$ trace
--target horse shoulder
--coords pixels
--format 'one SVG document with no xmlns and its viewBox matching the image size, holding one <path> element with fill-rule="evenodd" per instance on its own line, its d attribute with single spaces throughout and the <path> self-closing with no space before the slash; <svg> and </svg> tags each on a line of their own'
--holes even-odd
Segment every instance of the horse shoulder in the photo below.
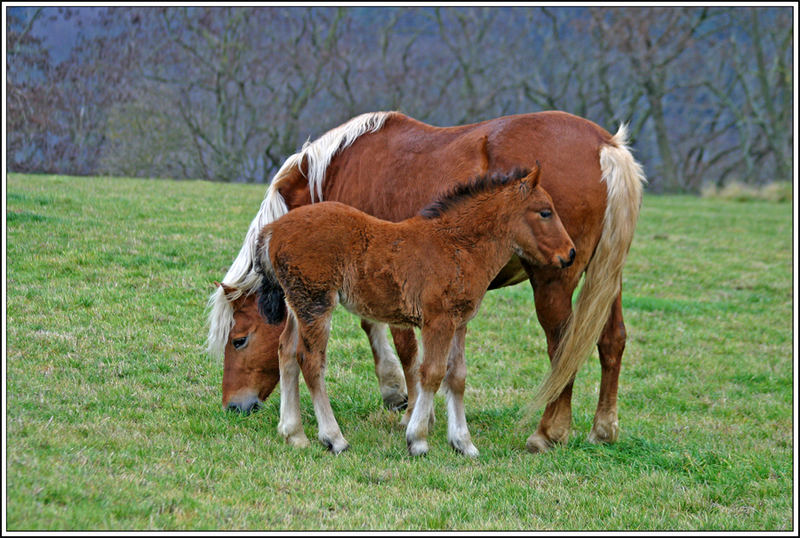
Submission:
<svg viewBox="0 0 800 538">
<path fill-rule="evenodd" d="M 347 150 L 335 156 L 330 165 L 326 179 L 326 199 L 342 200 L 380 218 L 395 222 L 411 217 L 428 202 L 438 197 L 455 184 L 466 181 L 487 171 L 489 162 L 488 135 L 472 126 L 446 127 L 434 127 L 398 114 L 390 117 L 379 131 L 359 137 Z"/>
</svg>

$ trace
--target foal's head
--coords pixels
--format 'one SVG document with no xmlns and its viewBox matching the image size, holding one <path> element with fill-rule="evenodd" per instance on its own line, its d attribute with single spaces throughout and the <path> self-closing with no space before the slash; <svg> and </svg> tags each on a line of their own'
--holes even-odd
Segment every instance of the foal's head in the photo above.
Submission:
<svg viewBox="0 0 800 538">
<path fill-rule="evenodd" d="M 541 266 L 568 267 L 573 263 L 576 254 L 573 242 L 564 227 L 555 209 L 551 197 L 539 183 L 541 168 L 537 165 L 528 174 L 524 171 L 515 171 L 511 176 L 521 176 L 518 189 L 507 189 L 510 196 L 508 203 L 510 208 L 516 206 L 522 211 L 514 211 L 510 223 L 512 227 L 512 238 L 516 254 L 527 261 Z"/>
<path fill-rule="evenodd" d="M 224 350 L 223 391 L 223 407 L 229 410 L 241 411 L 246 413 L 257 408 L 268 397 L 279 381 L 279 369 L 277 355 L 277 343 L 285 324 L 273 325 L 266 323 L 259 313 L 256 294 L 242 296 L 232 299 L 238 295 L 237 289 L 221 284 L 233 310 L 233 324 Z"/>
</svg>

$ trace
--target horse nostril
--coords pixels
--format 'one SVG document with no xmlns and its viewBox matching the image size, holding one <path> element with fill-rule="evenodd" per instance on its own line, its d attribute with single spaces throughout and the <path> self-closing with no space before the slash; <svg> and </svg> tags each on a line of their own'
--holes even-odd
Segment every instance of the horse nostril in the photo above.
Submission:
<svg viewBox="0 0 800 538">
<path fill-rule="evenodd" d="M 574 261 L 575 257 L 575 250 L 571 249 L 568 260 L 563 259 L 561 256 L 558 256 L 561 266 L 561 268 L 566 268 L 572 265 Z"/>
<path fill-rule="evenodd" d="M 226 410 L 240 413 L 246 415 L 259 410 L 261 406 L 258 400 L 252 400 L 242 404 L 233 402 L 228 404 Z"/>
<path fill-rule="evenodd" d="M 255 400 L 251 402 L 243 409 L 243 414 L 247 415 L 253 412 L 260 410 L 261 406 L 259 400 Z"/>
</svg>

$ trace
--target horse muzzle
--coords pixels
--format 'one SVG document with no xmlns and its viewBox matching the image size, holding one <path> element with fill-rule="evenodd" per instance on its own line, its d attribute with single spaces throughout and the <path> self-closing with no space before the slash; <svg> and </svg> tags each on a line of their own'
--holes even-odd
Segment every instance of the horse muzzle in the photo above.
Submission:
<svg viewBox="0 0 800 538">
<path fill-rule="evenodd" d="M 560 262 L 562 268 L 566 268 L 572 265 L 574 261 L 576 256 L 576 252 L 574 248 L 570 248 L 568 259 L 565 259 L 559 255 L 558 258 Z"/>
<path fill-rule="evenodd" d="M 237 395 L 231 398 L 225 407 L 225 411 L 232 411 L 241 413 L 247 415 L 260 409 L 261 407 L 261 403 L 256 394 L 247 394 L 243 395 Z"/>
</svg>

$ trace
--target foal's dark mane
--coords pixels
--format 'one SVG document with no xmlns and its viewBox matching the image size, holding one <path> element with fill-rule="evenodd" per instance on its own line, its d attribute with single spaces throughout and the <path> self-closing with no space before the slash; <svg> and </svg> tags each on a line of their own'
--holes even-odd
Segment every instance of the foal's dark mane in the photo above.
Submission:
<svg viewBox="0 0 800 538">
<path fill-rule="evenodd" d="M 522 168 L 516 168 L 508 174 L 497 172 L 480 175 L 467 183 L 458 185 L 435 201 L 421 210 L 419 214 L 426 219 L 438 218 L 460 202 L 478 195 L 507 185 L 527 176 L 530 171 Z"/>
</svg>

